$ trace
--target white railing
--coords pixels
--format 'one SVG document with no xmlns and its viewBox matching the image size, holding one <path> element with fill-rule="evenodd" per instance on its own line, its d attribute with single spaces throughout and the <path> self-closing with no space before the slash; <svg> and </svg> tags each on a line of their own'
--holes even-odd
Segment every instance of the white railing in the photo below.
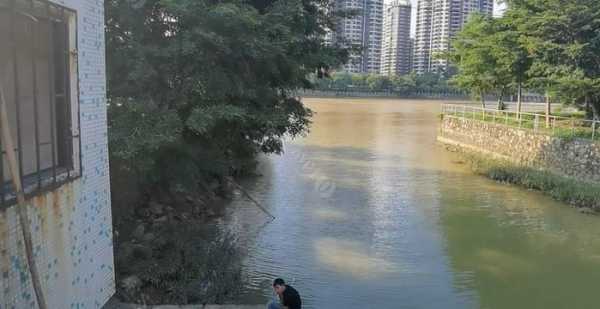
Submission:
<svg viewBox="0 0 600 309">
<path fill-rule="evenodd" d="M 518 113 L 514 111 L 491 109 L 466 105 L 452 104 L 442 104 L 442 114 L 448 116 L 506 125 L 531 130 L 537 132 L 551 134 L 556 136 L 585 138 L 593 140 L 600 139 L 600 121 L 588 120 L 584 119 L 555 116 L 551 115 L 547 117 L 543 114 L 524 112 Z"/>
</svg>

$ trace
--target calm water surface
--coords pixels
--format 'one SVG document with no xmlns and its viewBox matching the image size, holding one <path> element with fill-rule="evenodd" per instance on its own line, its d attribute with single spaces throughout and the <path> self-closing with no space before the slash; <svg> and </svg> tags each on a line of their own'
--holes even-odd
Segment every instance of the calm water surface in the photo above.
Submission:
<svg viewBox="0 0 600 309">
<path fill-rule="evenodd" d="M 250 193 L 278 218 L 267 225 L 265 216 L 242 196 L 236 197 L 228 211 L 227 223 L 239 232 L 248 249 L 243 270 L 249 281 L 238 302 L 264 304 L 271 296 L 270 281 L 279 275 L 289 281 L 301 292 L 307 308 L 600 308 L 600 218 L 583 215 L 540 194 L 493 182 L 472 174 L 463 163 L 435 142 L 439 119 L 439 102 L 396 100 L 305 99 L 305 103 L 316 112 L 311 132 L 307 137 L 287 142 L 285 155 L 264 158 L 259 169 L 264 176 L 244 184 Z"/>
</svg>

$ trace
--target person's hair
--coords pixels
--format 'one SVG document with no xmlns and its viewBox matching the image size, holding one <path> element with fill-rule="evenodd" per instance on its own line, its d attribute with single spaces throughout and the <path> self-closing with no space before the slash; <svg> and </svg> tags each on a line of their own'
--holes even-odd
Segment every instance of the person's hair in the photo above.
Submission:
<svg viewBox="0 0 600 309">
<path fill-rule="evenodd" d="M 285 283 L 283 279 L 279 278 L 275 279 L 273 282 L 273 286 L 279 285 L 280 286 L 286 285 L 285 284 Z"/>
</svg>

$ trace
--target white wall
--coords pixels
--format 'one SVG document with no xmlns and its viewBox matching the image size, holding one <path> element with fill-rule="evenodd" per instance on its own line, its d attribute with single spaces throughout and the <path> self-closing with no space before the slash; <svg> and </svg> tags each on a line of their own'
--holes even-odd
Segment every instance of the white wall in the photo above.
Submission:
<svg viewBox="0 0 600 309">
<path fill-rule="evenodd" d="M 54 2 L 77 11 L 79 84 L 79 108 L 82 160 L 82 174 L 80 178 L 64 185 L 57 190 L 39 195 L 32 199 L 29 212 L 34 240 L 34 250 L 49 308 L 101 308 L 114 291 L 113 255 L 107 144 L 105 64 L 104 25 L 103 0 L 66 0 Z M 7 209 L 0 209 L 0 309 L 21 308 L 37 308 L 27 269 L 20 230 L 14 206 Z"/>
</svg>

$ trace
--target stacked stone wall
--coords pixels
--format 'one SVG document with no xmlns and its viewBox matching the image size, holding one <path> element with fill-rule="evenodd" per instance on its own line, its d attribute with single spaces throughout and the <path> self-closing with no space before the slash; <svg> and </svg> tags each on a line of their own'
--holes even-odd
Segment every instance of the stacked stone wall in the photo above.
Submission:
<svg viewBox="0 0 600 309">
<path fill-rule="evenodd" d="M 565 176 L 591 182 L 600 182 L 600 141 L 595 141 L 584 139 L 568 139 L 556 137 L 526 129 L 517 128 L 493 123 L 445 115 L 442 120 L 438 139 L 442 142 L 508 160 L 519 165 L 547 170 Z"/>
</svg>

